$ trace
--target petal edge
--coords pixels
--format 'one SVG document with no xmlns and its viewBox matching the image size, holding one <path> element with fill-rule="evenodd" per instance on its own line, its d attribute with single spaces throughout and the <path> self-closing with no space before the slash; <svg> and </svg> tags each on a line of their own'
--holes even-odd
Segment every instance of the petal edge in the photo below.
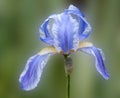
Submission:
<svg viewBox="0 0 120 98">
<path fill-rule="evenodd" d="M 109 75 L 105 67 L 104 60 L 104 58 L 102 54 L 103 54 L 101 50 L 102 49 L 97 48 L 91 44 L 89 44 L 87 43 L 86 45 L 80 45 L 84 47 L 81 47 L 77 50 L 80 50 L 94 56 L 95 57 L 96 67 L 97 71 L 102 75 L 104 79 L 108 80 L 109 79 Z M 89 45 L 87 47 L 87 44 Z M 84 43 L 85 43 L 85 42 L 84 41 Z"/>
<path fill-rule="evenodd" d="M 24 90 L 28 91 L 34 89 L 37 85 L 40 80 L 41 76 L 41 75 L 46 64 L 50 56 L 54 54 L 56 51 L 55 52 L 54 48 L 51 48 L 51 50 L 47 50 L 50 49 L 50 47 L 48 48 L 46 48 L 42 50 L 42 51 L 35 55 L 29 58 L 23 71 L 20 76 L 19 81 L 21 84 L 21 88 Z"/>
</svg>

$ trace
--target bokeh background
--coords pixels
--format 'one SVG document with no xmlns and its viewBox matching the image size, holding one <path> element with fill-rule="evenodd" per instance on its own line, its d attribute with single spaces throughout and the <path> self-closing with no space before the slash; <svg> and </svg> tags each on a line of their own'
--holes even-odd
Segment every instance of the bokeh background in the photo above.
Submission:
<svg viewBox="0 0 120 98">
<path fill-rule="evenodd" d="M 72 54 L 74 70 L 71 76 L 71 98 L 120 98 L 120 39 L 120 0 L 0 0 L 0 98 L 65 98 L 66 94 L 66 77 L 64 71 L 64 58 L 60 55 L 56 55 L 51 58 L 47 64 L 44 70 L 42 75 L 41 80 L 37 88 L 31 91 L 27 92 L 22 90 L 19 83 L 18 79 L 20 74 L 24 68 L 27 59 L 36 53 L 41 49 L 46 46 L 46 45 L 39 40 L 39 34 L 38 29 L 42 22 L 50 15 L 56 13 L 60 13 L 71 4 L 73 4 L 78 7 L 83 11 L 91 25 L 93 29 L 93 33 L 88 40 L 94 43 L 94 45 L 101 48 L 104 52 L 106 60 L 106 65 L 107 69 L 110 74 L 110 79 L 107 81 L 102 78 L 97 72 L 94 66 L 94 59 L 90 56 L 81 52 Z"/>
</svg>

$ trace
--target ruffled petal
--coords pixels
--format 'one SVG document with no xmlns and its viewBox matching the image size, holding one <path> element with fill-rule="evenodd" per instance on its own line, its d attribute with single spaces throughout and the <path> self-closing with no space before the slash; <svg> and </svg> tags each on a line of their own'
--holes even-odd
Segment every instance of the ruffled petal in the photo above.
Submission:
<svg viewBox="0 0 120 98">
<path fill-rule="evenodd" d="M 90 25 L 84 16 L 82 12 L 80 12 L 80 10 L 76 7 L 72 5 L 71 4 L 67 10 L 66 10 L 68 13 L 76 15 L 77 19 L 78 17 L 79 27 L 79 39 L 80 41 L 86 39 L 91 33 L 92 29 Z"/>
<path fill-rule="evenodd" d="M 30 90 L 34 89 L 37 85 L 40 80 L 42 72 L 43 72 L 43 68 L 44 68 L 50 56 L 54 54 L 56 51 L 52 46 L 52 48 L 50 47 L 48 48 L 46 48 L 42 50 L 42 51 L 35 55 L 29 58 L 26 65 L 24 70 L 23 71 L 20 76 L 19 81 L 21 84 L 22 89 L 27 91 Z"/>
<path fill-rule="evenodd" d="M 51 46 L 54 44 L 53 37 L 49 30 L 49 23 L 50 19 L 54 17 L 56 15 L 52 15 L 48 17 L 43 23 L 40 27 L 39 29 L 40 35 L 40 39 L 47 44 Z"/>
<path fill-rule="evenodd" d="M 49 45 L 50 45 L 54 46 L 57 50 L 59 52 L 63 52 L 65 54 L 69 54 L 71 50 L 72 50 L 76 51 L 78 47 L 79 43 L 79 41 L 80 41 L 88 37 L 90 33 L 91 29 L 91 27 L 87 21 L 84 16 L 79 10 L 79 9 L 72 5 L 70 5 L 68 9 L 66 9 L 63 13 L 59 14 L 55 14 L 48 17 L 41 26 L 40 29 L 40 39 Z"/>
<path fill-rule="evenodd" d="M 78 48 L 79 41 L 79 37 L 78 33 L 79 29 L 79 22 L 78 24 L 77 19 L 73 19 L 75 18 L 71 15 L 67 13 L 66 14 L 66 10 L 65 12 L 60 14 L 52 15 L 46 19 L 44 23 L 42 24 L 40 28 L 40 33 L 41 31 L 40 36 L 41 40 L 48 44 L 49 45 L 54 45 L 52 46 L 56 47 L 57 51 L 61 52 L 62 50 L 65 53 L 70 53 L 68 52 L 72 49 L 74 50 Z"/>
<path fill-rule="evenodd" d="M 90 43 L 82 42 L 84 43 L 80 43 L 79 47 L 81 47 L 77 50 L 80 50 L 94 56 L 95 57 L 96 67 L 97 70 L 103 77 L 104 78 L 107 80 L 109 79 L 109 75 L 105 67 L 103 54 L 101 50 L 97 48 Z"/>
<path fill-rule="evenodd" d="M 62 51 L 66 54 L 70 52 L 71 49 L 76 50 L 74 49 L 78 48 L 79 40 L 78 33 L 79 25 L 76 19 L 75 19 L 70 15 L 68 13 L 64 12 L 64 13 L 56 15 L 56 17 L 54 17 L 54 21 L 52 27 L 51 26 L 51 31 L 54 37 L 54 45 L 57 49 L 58 51 Z"/>
</svg>

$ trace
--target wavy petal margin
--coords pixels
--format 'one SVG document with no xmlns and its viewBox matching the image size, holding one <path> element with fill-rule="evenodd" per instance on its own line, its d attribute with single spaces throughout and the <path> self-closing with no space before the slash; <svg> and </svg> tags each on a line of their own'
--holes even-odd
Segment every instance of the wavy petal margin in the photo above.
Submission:
<svg viewBox="0 0 120 98">
<path fill-rule="evenodd" d="M 19 81 L 21 84 L 22 89 L 27 91 L 30 90 L 34 89 L 37 85 L 40 80 L 41 76 L 41 75 L 46 64 L 50 56 L 56 53 L 56 49 L 55 51 L 54 47 L 48 47 L 50 48 L 45 48 L 42 50 L 37 54 L 29 58 L 26 65 L 24 70 L 23 71 L 20 76 Z"/>
<path fill-rule="evenodd" d="M 97 71 L 102 75 L 104 79 L 108 80 L 109 79 L 109 75 L 105 67 L 104 60 L 104 58 L 102 54 L 103 54 L 101 50 L 102 49 L 96 48 L 96 47 L 91 44 L 93 43 L 85 42 L 81 42 L 79 45 L 79 49 L 77 50 L 80 50 L 94 56 L 95 57 L 96 67 Z"/>
<path fill-rule="evenodd" d="M 78 17 L 79 25 L 79 40 L 81 41 L 85 39 L 91 34 L 92 30 L 92 29 L 89 23 L 86 19 L 82 12 L 76 7 L 72 5 L 70 5 L 68 9 L 66 9 L 67 12 L 71 14 L 76 15 Z"/>
</svg>

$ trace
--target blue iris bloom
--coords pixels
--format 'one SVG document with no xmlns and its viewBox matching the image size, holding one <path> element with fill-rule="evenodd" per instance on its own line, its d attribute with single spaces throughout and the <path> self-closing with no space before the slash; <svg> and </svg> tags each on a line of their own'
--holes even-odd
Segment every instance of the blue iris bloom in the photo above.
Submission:
<svg viewBox="0 0 120 98">
<path fill-rule="evenodd" d="M 81 13 L 79 9 L 72 5 L 70 5 L 68 9 L 64 9 L 66 10 L 62 13 L 60 14 L 54 14 L 48 17 L 43 23 L 40 27 L 39 32 L 40 30 L 40 39 L 45 43 L 49 45 L 49 46 L 43 49 L 35 55 L 29 58 L 26 64 L 25 68 L 21 74 L 19 80 L 23 89 L 27 91 L 35 88 L 40 80 L 43 70 L 49 58 L 53 55 L 58 53 L 63 55 L 70 54 L 77 51 L 82 51 L 94 56 L 96 64 L 96 68 L 99 73 L 106 79 L 109 79 L 109 75 L 106 70 L 104 64 L 104 57 L 103 57 L 101 49 L 95 47 L 92 43 L 88 42 L 84 42 L 84 41 L 91 33 L 91 27 L 90 25 L 83 14 Z"/>
</svg>

